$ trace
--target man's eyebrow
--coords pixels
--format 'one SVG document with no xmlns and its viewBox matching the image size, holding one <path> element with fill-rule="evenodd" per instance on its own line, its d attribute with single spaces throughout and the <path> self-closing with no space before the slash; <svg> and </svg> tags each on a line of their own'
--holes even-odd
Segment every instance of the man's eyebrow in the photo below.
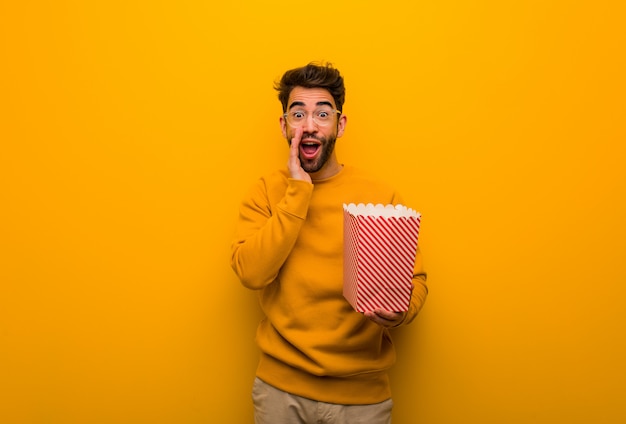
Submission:
<svg viewBox="0 0 626 424">
<path fill-rule="evenodd" d="M 298 101 L 296 101 L 290 104 L 289 109 L 292 109 L 293 107 L 300 106 L 305 106 L 304 102 Z"/>
<path fill-rule="evenodd" d="M 305 103 L 300 101 L 295 101 L 289 105 L 289 110 L 290 110 L 295 107 L 301 107 L 305 106 Z M 316 106 L 328 106 L 332 108 L 333 107 L 330 101 L 318 101 L 316 104 Z"/>
<path fill-rule="evenodd" d="M 323 106 L 326 105 L 332 108 L 333 107 L 331 103 L 328 101 L 320 101 L 315 105 L 319 106 Z"/>
</svg>

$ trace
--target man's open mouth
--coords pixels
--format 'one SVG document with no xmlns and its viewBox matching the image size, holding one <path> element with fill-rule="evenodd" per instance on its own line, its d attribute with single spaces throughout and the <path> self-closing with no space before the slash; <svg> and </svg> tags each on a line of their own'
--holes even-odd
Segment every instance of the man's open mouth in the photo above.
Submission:
<svg viewBox="0 0 626 424">
<path fill-rule="evenodd" d="M 314 157 L 320 149 L 321 145 L 319 142 L 301 142 L 300 147 L 301 154 L 306 158 L 309 159 Z"/>
</svg>

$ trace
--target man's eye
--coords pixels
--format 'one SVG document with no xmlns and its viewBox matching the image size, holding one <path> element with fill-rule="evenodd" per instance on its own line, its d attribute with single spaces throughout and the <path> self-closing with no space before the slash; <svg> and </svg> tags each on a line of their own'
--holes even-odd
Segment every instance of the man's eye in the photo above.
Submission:
<svg viewBox="0 0 626 424">
<path fill-rule="evenodd" d="M 321 111 L 319 112 L 318 113 L 318 117 L 322 119 L 325 119 L 329 117 L 330 116 L 329 112 L 325 111 Z"/>
<path fill-rule="evenodd" d="M 296 119 L 303 119 L 305 117 L 305 113 L 300 111 L 295 111 L 297 112 L 293 112 L 292 117 Z"/>
</svg>

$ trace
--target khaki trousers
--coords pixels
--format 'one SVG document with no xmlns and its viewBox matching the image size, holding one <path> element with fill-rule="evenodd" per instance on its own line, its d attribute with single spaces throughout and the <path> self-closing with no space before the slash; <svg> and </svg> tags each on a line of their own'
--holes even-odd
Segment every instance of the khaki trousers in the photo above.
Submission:
<svg viewBox="0 0 626 424">
<path fill-rule="evenodd" d="M 284 392 L 256 378 L 254 382 L 252 393 L 255 415 L 255 424 L 391 424 L 391 414 L 393 403 L 391 399 L 377 404 L 365 405 L 345 405 L 320 402 L 297 396 Z"/>
</svg>

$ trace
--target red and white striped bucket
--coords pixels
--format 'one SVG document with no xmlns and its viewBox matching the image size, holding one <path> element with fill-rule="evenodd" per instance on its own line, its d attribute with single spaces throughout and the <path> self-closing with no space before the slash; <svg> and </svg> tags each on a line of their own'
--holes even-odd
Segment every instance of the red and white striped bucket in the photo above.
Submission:
<svg viewBox="0 0 626 424">
<path fill-rule="evenodd" d="M 363 312 L 378 308 L 398 312 L 408 310 L 412 288 L 412 282 L 421 218 L 421 214 L 403 205 L 344 204 L 344 273 L 343 294 L 356 311 Z"/>
</svg>

